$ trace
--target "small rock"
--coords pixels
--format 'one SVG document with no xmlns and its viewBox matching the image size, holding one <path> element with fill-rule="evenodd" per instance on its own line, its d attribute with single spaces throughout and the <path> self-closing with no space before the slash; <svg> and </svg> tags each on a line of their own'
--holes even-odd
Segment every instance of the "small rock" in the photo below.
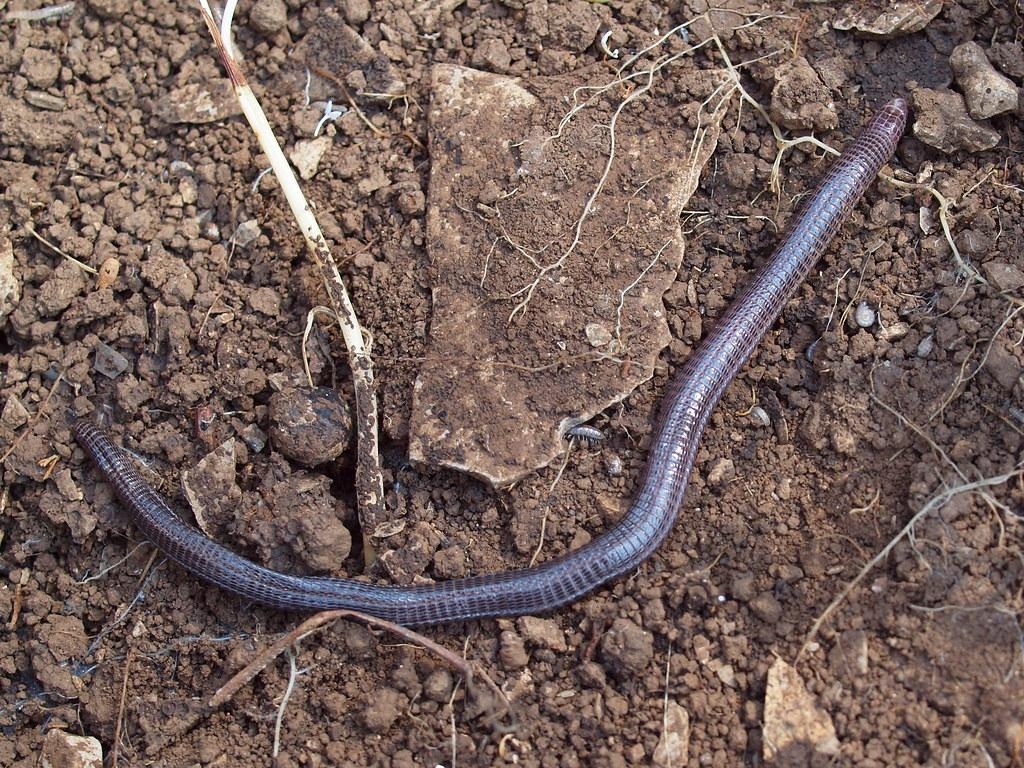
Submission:
<svg viewBox="0 0 1024 768">
<path fill-rule="evenodd" d="M 0 319 L 6 317 L 20 301 L 21 295 L 21 282 L 14 273 L 14 263 L 13 248 L 11 240 L 3 236 L 0 240 Z"/>
<path fill-rule="evenodd" d="M 88 0 L 87 4 L 91 11 L 96 14 L 99 18 L 110 20 L 119 19 L 129 13 L 130 7 L 130 0 Z"/>
<path fill-rule="evenodd" d="M 956 46 L 950 57 L 950 63 L 965 100 L 970 116 L 976 120 L 986 119 L 999 114 L 1016 111 L 1018 104 L 1018 90 L 1012 80 L 996 71 L 989 61 L 981 46 L 972 41 Z"/>
<path fill-rule="evenodd" d="M 240 223 L 231 238 L 231 242 L 238 247 L 246 247 L 260 237 L 261 233 L 261 229 L 256 219 L 250 219 Z"/>
<path fill-rule="evenodd" d="M 352 25 L 361 25 L 369 19 L 371 11 L 370 0 L 341 0 L 340 7 L 345 19 Z"/>
<path fill-rule="evenodd" d="M 46 618 L 45 622 L 38 626 L 36 633 L 38 638 L 57 662 L 61 663 L 84 656 L 88 649 L 89 639 L 85 632 L 83 622 L 77 617 L 52 614 Z"/>
<path fill-rule="evenodd" d="M 735 671 L 731 664 L 723 664 L 716 669 L 716 674 L 724 686 L 731 687 L 735 687 L 736 684 Z"/>
<path fill-rule="evenodd" d="M 694 654 L 694 658 L 701 664 L 706 664 L 710 661 L 712 649 L 710 640 L 704 635 L 699 634 L 693 637 L 692 643 Z"/>
<path fill-rule="evenodd" d="M 959 151 L 976 152 L 990 149 L 999 143 L 1001 134 L 976 122 L 969 116 L 964 99 L 960 94 L 947 90 L 936 90 L 918 87 L 913 94 L 915 120 L 913 126 L 914 135 L 924 143 L 948 153 Z"/>
<path fill-rule="evenodd" d="M 997 339 L 992 345 L 985 361 L 984 368 L 1007 392 L 1013 389 L 1021 376 L 1022 364 L 1001 339 Z"/>
<path fill-rule="evenodd" d="M 57 730 L 49 730 L 45 736 L 40 756 L 40 763 L 43 768 L 103 768 L 103 753 L 101 744 L 96 738 L 89 736 L 80 736 Z"/>
<path fill-rule="evenodd" d="M 601 640 L 601 650 L 603 660 L 613 673 L 622 678 L 632 676 L 647 669 L 653 657 L 653 635 L 628 619 L 620 618 L 615 620 Z"/>
<path fill-rule="evenodd" d="M 404 216 L 418 216 L 424 213 L 426 204 L 426 197 L 424 193 L 420 188 L 403 190 L 399 192 L 396 198 L 396 203 L 399 210 Z"/>
<path fill-rule="evenodd" d="M 865 6 L 854 4 L 845 5 L 843 9 L 832 22 L 832 28 L 843 31 L 852 30 L 865 36 L 886 39 L 908 35 L 920 31 L 942 11 L 943 3 L 939 0 L 898 0 L 885 11 L 879 14 L 876 6 Z"/>
<path fill-rule="evenodd" d="M 188 124 L 199 125 L 217 122 L 241 113 L 241 108 L 238 103 L 230 83 L 227 79 L 219 79 L 208 83 L 191 83 L 172 90 L 159 99 L 154 110 L 155 115 L 170 124 Z"/>
<path fill-rule="evenodd" d="M 998 291 L 1003 292 L 1015 291 L 1024 286 L 1024 271 L 1012 264 L 1000 261 L 990 261 L 981 266 L 986 278 Z"/>
<path fill-rule="evenodd" d="M 779 621 L 783 613 L 783 608 L 781 604 L 772 593 L 767 591 L 761 593 L 749 602 L 749 606 L 756 616 L 766 624 L 773 625 Z"/>
<path fill-rule="evenodd" d="M 181 484 L 194 514 L 198 527 L 209 536 L 213 533 L 207 522 L 230 514 L 235 510 L 242 497 L 242 492 L 236 483 L 236 460 L 234 439 L 230 438 L 201 459 L 194 468 L 181 472 Z"/>
<path fill-rule="evenodd" d="M 840 746 L 833 723 L 827 712 L 819 706 L 812 695 L 808 692 L 796 670 L 779 658 L 768 671 L 764 705 L 763 756 L 765 761 L 771 763 L 777 761 L 786 765 L 813 765 L 822 761 L 814 755 L 834 756 L 839 753 Z"/>
<path fill-rule="evenodd" d="M 367 705 L 362 713 L 362 721 L 368 731 L 379 734 L 388 731 L 400 714 L 406 703 L 406 697 L 398 691 L 391 688 L 380 688 L 369 693 Z"/>
<path fill-rule="evenodd" d="M 811 129 L 821 131 L 835 129 L 838 125 L 838 118 L 830 91 L 805 57 L 798 57 L 780 65 L 775 74 L 776 82 L 772 92 L 770 111 L 772 116 L 781 126 L 792 129 Z"/>
<path fill-rule="evenodd" d="M 865 675 L 868 671 L 868 646 L 867 633 L 862 630 L 849 630 L 841 633 L 829 655 L 829 661 L 835 673 L 849 677 Z"/>
<path fill-rule="evenodd" d="M 574 53 L 582 53 L 595 42 L 604 16 L 607 10 L 602 4 L 577 0 L 567 1 L 547 4 L 527 3 L 527 24 L 531 24 L 530 17 L 531 13 L 543 13 L 546 27 L 545 47 L 558 48 Z"/>
<path fill-rule="evenodd" d="M 585 328 L 585 334 L 589 343 L 595 348 L 605 346 L 610 343 L 613 338 L 612 333 L 603 325 L 599 323 L 588 323 Z"/>
<path fill-rule="evenodd" d="M 249 294 L 246 301 L 250 309 L 272 318 L 279 317 L 281 308 L 281 298 L 278 292 L 269 286 L 265 286 L 257 289 Z"/>
<path fill-rule="evenodd" d="M 21 427 L 28 422 L 31 416 L 27 409 L 16 395 L 11 394 L 7 400 L 0 415 L 0 424 L 11 430 L 15 430 Z"/>
<path fill-rule="evenodd" d="M 423 574 L 427 567 L 432 561 L 441 537 L 437 530 L 425 521 L 419 521 L 410 530 L 401 548 L 388 550 L 381 554 L 380 561 L 391 578 L 396 583 L 406 585 L 412 583 L 415 578 Z"/>
<path fill-rule="evenodd" d="M 669 701 L 664 711 L 662 732 L 653 755 L 653 761 L 655 765 L 665 767 L 686 765 L 688 761 L 690 734 L 690 718 L 687 710 L 674 701 Z"/>
<path fill-rule="evenodd" d="M 47 88 L 55 83 L 60 72 L 61 65 L 60 58 L 54 53 L 48 50 L 30 47 L 24 51 L 19 72 L 28 80 L 31 85 L 37 88 Z"/>
<path fill-rule="evenodd" d="M 934 334 L 930 334 L 921 339 L 917 346 L 915 353 L 918 358 L 926 358 L 934 349 Z"/>
<path fill-rule="evenodd" d="M 268 437 L 266 433 L 255 424 L 252 423 L 245 426 L 240 435 L 241 438 L 248 448 L 254 453 L 258 453 L 262 452 L 266 445 Z"/>
<path fill-rule="evenodd" d="M 466 573 L 466 556 L 463 547 L 456 545 L 452 545 L 439 550 L 434 554 L 433 563 L 434 574 L 440 579 L 447 580 L 464 577 Z"/>
<path fill-rule="evenodd" d="M 333 139 L 325 134 L 313 139 L 297 141 L 288 154 L 289 159 L 303 180 L 308 180 L 314 177 L 318 170 L 321 161 L 324 155 L 333 143 Z"/>
<path fill-rule="evenodd" d="M 440 703 L 446 702 L 450 699 L 453 688 L 453 679 L 451 673 L 445 669 L 436 669 L 428 675 L 423 685 L 423 692 L 427 699 Z"/>
<path fill-rule="evenodd" d="M 535 645 L 558 652 L 563 652 L 567 650 L 567 645 L 564 633 L 553 620 L 527 616 L 518 619 L 517 627 L 524 638 Z"/>
<path fill-rule="evenodd" d="M 266 35 L 274 35 L 285 27 L 287 23 L 287 7 L 284 0 L 257 0 L 251 11 L 249 19 L 251 25 L 256 31 Z"/>
<path fill-rule="evenodd" d="M 833 425 L 829 432 L 830 441 L 833 449 L 838 453 L 843 455 L 850 456 L 856 455 L 858 446 L 857 438 L 850 430 L 840 425 Z"/>
<path fill-rule="evenodd" d="M 171 176 L 175 178 L 180 178 L 193 175 L 194 173 L 194 169 L 187 161 L 181 160 L 172 160 L 169 164 L 168 171 Z"/>
<path fill-rule="evenodd" d="M 1017 80 L 1024 80 L 1024 46 L 1019 42 L 995 42 L 989 46 L 988 57 L 993 64 L 1004 73 Z"/>
<path fill-rule="evenodd" d="M 129 366 L 129 362 L 127 358 L 109 346 L 99 341 L 95 347 L 94 370 L 110 379 L 115 379 L 127 370 Z"/>
<path fill-rule="evenodd" d="M 898 321 L 890 325 L 882 327 L 879 332 L 879 337 L 884 340 L 890 342 L 895 342 L 905 337 L 910 332 L 910 327 L 908 323 L 902 321 Z"/>
<path fill-rule="evenodd" d="M 106 98 L 114 104 L 125 105 L 134 102 L 136 95 L 135 89 L 133 83 L 124 72 L 117 71 L 103 84 L 103 93 Z"/>
<path fill-rule="evenodd" d="M 367 197 L 373 193 L 390 185 L 390 180 L 383 169 L 378 165 L 374 165 L 369 168 L 364 176 L 357 182 L 356 186 L 357 190 L 361 196 Z"/>
<path fill-rule="evenodd" d="M 736 478 L 735 463 L 730 458 L 718 458 L 713 463 L 707 474 L 707 481 L 712 487 L 721 488 Z"/>
<path fill-rule="evenodd" d="M 869 328 L 873 326 L 877 318 L 875 310 L 866 302 L 862 301 L 857 306 L 854 313 L 854 318 L 857 325 L 862 328 Z"/>
<path fill-rule="evenodd" d="M 606 677 L 603 667 L 599 664 L 593 661 L 583 661 L 576 669 L 576 674 L 583 686 L 591 689 L 600 690 L 604 688 L 606 684 Z"/>
<path fill-rule="evenodd" d="M 298 62 L 304 62 L 311 69 L 330 73 L 339 81 L 359 84 L 356 95 L 371 94 L 382 94 L 384 99 L 405 93 L 406 85 L 399 72 L 385 54 L 378 51 L 342 19 L 336 11 L 329 10 L 317 15 L 310 30 L 296 48 L 292 58 Z M 345 10 L 359 17 L 363 15 L 363 9 L 350 2 Z M 367 8 L 364 15 L 370 15 Z"/>
<path fill-rule="evenodd" d="M 804 570 L 795 564 L 780 564 L 777 569 L 777 577 L 787 584 L 793 584 L 804 578 Z"/>
<path fill-rule="evenodd" d="M 74 666 L 70 661 L 83 657 L 88 650 L 89 640 L 81 620 L 75 617 L 51 614 L 42 622 L 34 626 L 32 639 L 27 644 L 33 673 L 44 689 L 65 697 L 78 697 L 84 686 L 84 679 L 73 672 Z"/>
<path fill-rule="evenodd" d="M 522 637 L 513 631 L 506 630 L 501 633 L 500 638 L 499 659 L 503 668 L 508 671 L 513 671 L 524 668 L 529 661 L 529 657 L 525 649 L 525 645 Z"/>
<path fill-rule="evenodd" d="M 508 69 L 511 63 L 511 55 L 504 41 L 496 38 L 489 38 L 484 40 L 474 49 L 471 62 L 474 67 L 495 72 L 503 72 Z"/>
<path fill-rule="evenodd" d="M 275 448 L 287 457 L 307 466 L 315 466 L 335 459 L 345 451 L 351 442 L 353 425 L 350 408 L 335 390 L 319 387 L 312 389 L 286 389 L 271 396 L 269 404 L 270 436 Z"/>
</svg>

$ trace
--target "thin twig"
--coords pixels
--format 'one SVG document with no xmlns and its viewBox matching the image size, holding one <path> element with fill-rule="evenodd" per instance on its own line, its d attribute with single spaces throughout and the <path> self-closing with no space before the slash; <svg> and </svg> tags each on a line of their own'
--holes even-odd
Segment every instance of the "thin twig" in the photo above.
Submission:
<svg viewBox="0 0 1024 768">
<path fill-rule="evenodd" d="M 119 759 L 122 731 L 126 700 L 126 694 L 133 649 L 129 646 L 125 659 L 125 664 L 123 677 L 115 726 L 114 738 L 110 756 L 110 768 L 117 768 Z"/>
<path fill-rule="evenodd" d="M 254 678 L 279 655 L 295 643 L 338 619 L 352 619 L 387 631 L 423 648 L 438 657 L 461 675 L 466 682 L 467 687 L 471 687 L 475 677 L 474 671 L 469 662 L 425 636 L 395 623 L 354 611 L 346 610 L 333 610 L 319 613 L 311 617 L 258 653 L 249 663 L 213 694 L 207 703 L 209 709 L 216 709 L 228 701 L 243 687 Z M 500 690 L 492 683 L 497 693 L 503 698 Z M 479 677 L 489 680 L 484 674 Z"/>
</svg>

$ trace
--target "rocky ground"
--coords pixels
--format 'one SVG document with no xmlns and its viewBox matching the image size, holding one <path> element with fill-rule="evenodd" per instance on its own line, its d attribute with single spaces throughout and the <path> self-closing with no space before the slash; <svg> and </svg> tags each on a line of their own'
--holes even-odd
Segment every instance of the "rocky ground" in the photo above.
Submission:
<svg viewBox="0 0 1024 768">
<path fill-rule="evenodd" d="M 389 527 L 368 573 L 355 500 L 352 448 L 326 463 L 302 455 L 308 440 L 287 440 L 287 402 L 304 380 L 303 349 L 315 384 L 352 397 L 344 343 L 322 315 L 304 345 L 307 312 L 327 299 L 265 160 L 239 111 L 198 9 L 186 4 L 92 0 L 45 9 L 31 0 L 0 0 L 0 308 L 2 323 L 0 553 L 0 765 L 88 765 L 89 748 L 120 766 L 700 765 L 1024 765 L 1023 551 L 1024 188 L 1022 13 L 1006 2 L 731 3 L 710 14 L 701 3 L 408 0 L 243 3 L 234 30 L 246 73 L 302 178 L 372 345 Z M 813 135 L 840 148 L 876 106 L 896 94 L 910 99 L 915 114 L 885 180 L 875 185 L 722 400 L 704 438 L 680 524 L 657 554 L 634 574 L 548 616 L 469 622 L 424 632 L 477 671 L 471 688 L 435 653 L 376 628 L 340 620 L 303 639 L 216 707 L 209 697 L 252 658 L 304 619 L 254 606 L 203 584 L 145 544 L 70 434 L 69 412 L 90 413 L 136 456 L 146 477 L 230 548 L 278 570 L 410 582 L 519 568 L 583 544 L 623 514 L 644 464 L 650 423 L 667 381 L 771 249 L 780 229 L 829 159 L 807 142 L 785 150 L 774 174 L 781 138 Z M 565 452 L 564 427 L 586 417 L 605 437 Z M 453 443 L 436 425 L 450 414 L 461 425 Z"/>
</svg>

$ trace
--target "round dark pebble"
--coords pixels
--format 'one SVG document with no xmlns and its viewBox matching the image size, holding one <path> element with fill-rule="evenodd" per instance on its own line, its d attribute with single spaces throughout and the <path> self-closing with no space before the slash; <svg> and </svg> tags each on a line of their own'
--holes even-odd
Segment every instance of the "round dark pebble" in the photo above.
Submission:
<svg viewBox="0 0 1024 768">
<path fill-rule="evenodd" d="M 335 390 L 324 388 L 308 389 L 287 389 L 272 395 L 269 405 L 270 436 L 275 448 L 285 456 L 301 464 L 312 467 L 334 460 L 344 452 L 351 442 L 353 428 L 350 407 L 339 396 Z"/>
</svg>

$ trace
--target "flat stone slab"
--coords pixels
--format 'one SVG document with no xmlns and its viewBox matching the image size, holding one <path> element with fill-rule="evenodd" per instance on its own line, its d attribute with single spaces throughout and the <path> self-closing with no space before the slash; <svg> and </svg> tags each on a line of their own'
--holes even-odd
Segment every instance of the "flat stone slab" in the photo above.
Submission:
<svg viewBox="0 0 1024 768">
<path fill-rule="evenodd" d="M 449 64 L 434 67 L 428 138 L 432 163 L 426 218 L 433 306 L 426 357 L 415 385 L 409 453 L 414 460 L 466 471 L 497 486 L 510 484 L 546 465 L 565 450 L 564 431 L 620 401 L 652 376 L 656 359 L 671 338 L 661 297 L 674 280 L 684 249 L 678 218 L 717 142 L 721 115 L 700 104 L 722 78 L 716 73 L 692 72 L 683 60 L 656 73 L 661 83 L 615 112 L 646 81 L 643 77 L 624 82 L 608 67 L 527 82 Z M 609 164 L 610 124 L 615 121 L 614 156 Z"/>
</svg>

